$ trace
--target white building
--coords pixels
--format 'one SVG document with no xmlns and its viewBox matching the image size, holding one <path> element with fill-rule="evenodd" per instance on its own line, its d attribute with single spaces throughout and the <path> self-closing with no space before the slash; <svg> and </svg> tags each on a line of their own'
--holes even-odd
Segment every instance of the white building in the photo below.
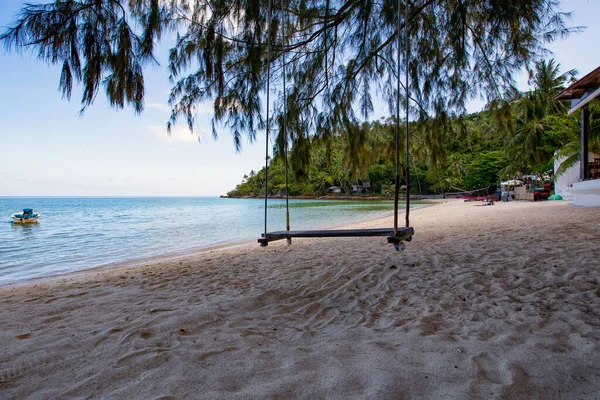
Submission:
<svg viewBox="0 0 600 400">
<path fill-rule="evenodd" d="M 588 144 L 589 124 L 589 116 L 588 103 L 600 96 L 600 66 L 594 70 L 564 90 L 555 97 L 559 100 L 571 100 L 571 108 L 567 114 L 571 114 L 577 111 L 581 111 L 581 152 L 580 161 L 577 166 L 569 169 L 555 181 L 555 192 L 566 198 L 573 198 L 573 205 L 588 206 L 600 206 L 600 172 L 597 168 L 600 164 L 600 158 L 589 152 Z M 555 162 L 555 172 L 559 164 Z"/>
</svg>

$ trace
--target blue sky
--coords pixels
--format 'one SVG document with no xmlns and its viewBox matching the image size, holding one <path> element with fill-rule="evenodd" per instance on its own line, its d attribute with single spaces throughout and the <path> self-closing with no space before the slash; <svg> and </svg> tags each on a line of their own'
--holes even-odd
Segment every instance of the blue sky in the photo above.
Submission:
<svg viewBox="0 0 600 400">
<path fill-rule="evenodd" d="M 170 86 L 165 65 L 145 69 L 146 91 L 146 109 L 141 115 L 135 115 L 131 109 L 117 110 L 109 108 L 102 92 L 94 104 L 80 117 L 79 88 L 74 88 L 71 102 L 62 99 L 58 91 L 59 67 L 46 65 L 29 54 L 6 53 L 2 48 L 0 55 L 0 196 L 198 196 L 223 194 L 232 189 L 252 169 L 259 170 L 264 163 L 264 135 L 260 136 L 256 144 L 245 144 L 241 153 L 236 153 L 229 132 L 222 132 L 218 141 L 213 141 L 210 132 L 210 106 L 199 113 L 200 144 L 181 123 L 169 138 L 164 125 L 170 116 L 167 101 Z M 600 5 L 594 0 L 563 1 L 563 9 L 575 11 L 571 24 L 588 26 L 585 32 L 549 46 L 563 71 L 576 67 L 580 77 L 600 65 L 600 29 L 595 25 L 600 19 Z M 20 0 L 3 0 L 0 12 L 0 27 L 4 30 L 24 2 Z M 159 54 L 167 54 L 167 44 L 159 44 Z M 483 105 L 474 101 L 469 108 L 474 112 Z M 526 78 L 523 73 L 519 83 L 526 88 Z"/>
</svg>

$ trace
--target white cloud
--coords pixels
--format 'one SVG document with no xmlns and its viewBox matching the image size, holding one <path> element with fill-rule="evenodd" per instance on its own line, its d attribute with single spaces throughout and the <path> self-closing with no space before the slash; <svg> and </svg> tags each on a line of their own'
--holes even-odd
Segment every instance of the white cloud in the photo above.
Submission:
<svg viewBox="0 0 600 400">
<path fill-rule="evenodd" d="M 197 132 L 191 133 L 187 127 L 188 126 L 176 126 L 172 128 L 170 134 L 167 131 L 166 126 L 161 126 L 151 125 L 147 128 L 161 139 L 168 142 L 185 142 L 190 143 L 198 141 L 198 136 Z"/>
<path fill-rule="evenodd" d="M 194 127 L 194 133 L 190 132 L 185 122 L 181 121 L 171 129 L 170 136 L 165 125 L 148 125 L 147 128 L 153 133 L 161 139 L 168 142 L 197 142 L 199 138 L 203 142 L 207 139 L 212 137 L 212 129 L 210 123 L 213 113 L 212 109 L 213 105 L 211 102 L 205 101 L 197 104 L 194 108 L 194 114 L 195 118 Z M 148 102 L 145 107 L 171 113 L 171 108 L 167 105 L 159 102 Z"/>
<path fill-rule="evenodd" d="M 171 112 L 171 108 L 167 105 L 161 103 L 153 102 L 149 102 L 151 103 L 146 103 L 145 107 L 148 108 L 155 109 L 163 111 L 170 113 Z"/>
</svg>

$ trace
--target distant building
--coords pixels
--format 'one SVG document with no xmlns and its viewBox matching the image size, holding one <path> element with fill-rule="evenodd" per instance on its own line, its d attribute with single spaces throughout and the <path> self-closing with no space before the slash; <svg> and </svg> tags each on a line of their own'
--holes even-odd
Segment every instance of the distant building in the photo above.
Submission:
<svg viewBox="0 0 600 400">
<path fill-rule="evenodd" d="M 360 184 L 353 185 L 351 188 L 353 193 L 364 194 L 370 193 L 371 187 L 370 182 L 365 181 Z"/>
<path fill-rule="evenodd" d="M 556 178 L 555 191 L 565 198 L 572 197 L 574 205 L 591 206 L 600 206 L 600 157 L 589 152 L 588 140 L 589 132 L 589 115 L 588 104 L 593 100 L 600 97 L 600 67 L 599 67 L 568 87 L 555 97 L 559 100 L 571 100 L 571 108 L 567 114 L 572 114 L 577 111 L 581 111 L 581 151 L 578 177 L 575 170 L 569 169 L 563 176 Z M 555 162 L 555 171 L 558 164 Z"/>
</svg>

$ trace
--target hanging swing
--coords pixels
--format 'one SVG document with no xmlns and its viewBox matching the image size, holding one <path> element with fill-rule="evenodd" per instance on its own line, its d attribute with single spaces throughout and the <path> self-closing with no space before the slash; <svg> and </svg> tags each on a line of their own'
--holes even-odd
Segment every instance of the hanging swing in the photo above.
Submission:
<svg viewBox="0 0 600 400">
<path fill-rule="evenodd" d="M 405 86 L 406 98 L 406 159 L 405 163 L 406 193 L 405 227 L 398 227 L 398 212 L 400 177 L 399 173 L 400 131 L 400 59 L 401 47 L 400 30 L 401 26 L 400 11 L 400 0 L 398 1 L 397 54 L 397 92 L 395 146 L 394 222 L 394 228 L 358 229 L 312 230 L 290 231 L 288 169 L 288 143 L 285 130 L 286 126 L 286 114 L 284 110 L 282 125 L 284 142 L 286 203 L 286 231 L 267 232 L 268 189 L 268 174 L 270 123 L 269 98 L 270 90 L 271 24 L 272 4 L 269 0 L 268 17 L 269 31 L 267 35 L 267 51 L 269 59 L 267 60 L 266 131 L 265 180 L 264 232 L 258 241 L 262 247 L 267 246 L 269 242 L 286 239 L 290 245 L 292 238 L 328 238 L 351 237 L 387 237 L 387 242 L 393 244 L 398 252 L 404 248 L 403 242 L 412 240 L 414 229 L 409 226 L 410 189 L 409 170 L 409 132 L 408 119 L 409 115 L 408 68 L 408 2 L 405 7 L 405 27 L 407 32 L 405 42 L 405 66 L 406 72 L 405 76 L 406 82 Z M 287 110 L 286 95 L 286 66 L 285 51 L 282 55 L 283 95 L 283 108 Z M 285 20 L 284 5 L 282 0 L 282 45 L 285 46 Z"/>
</svg>

